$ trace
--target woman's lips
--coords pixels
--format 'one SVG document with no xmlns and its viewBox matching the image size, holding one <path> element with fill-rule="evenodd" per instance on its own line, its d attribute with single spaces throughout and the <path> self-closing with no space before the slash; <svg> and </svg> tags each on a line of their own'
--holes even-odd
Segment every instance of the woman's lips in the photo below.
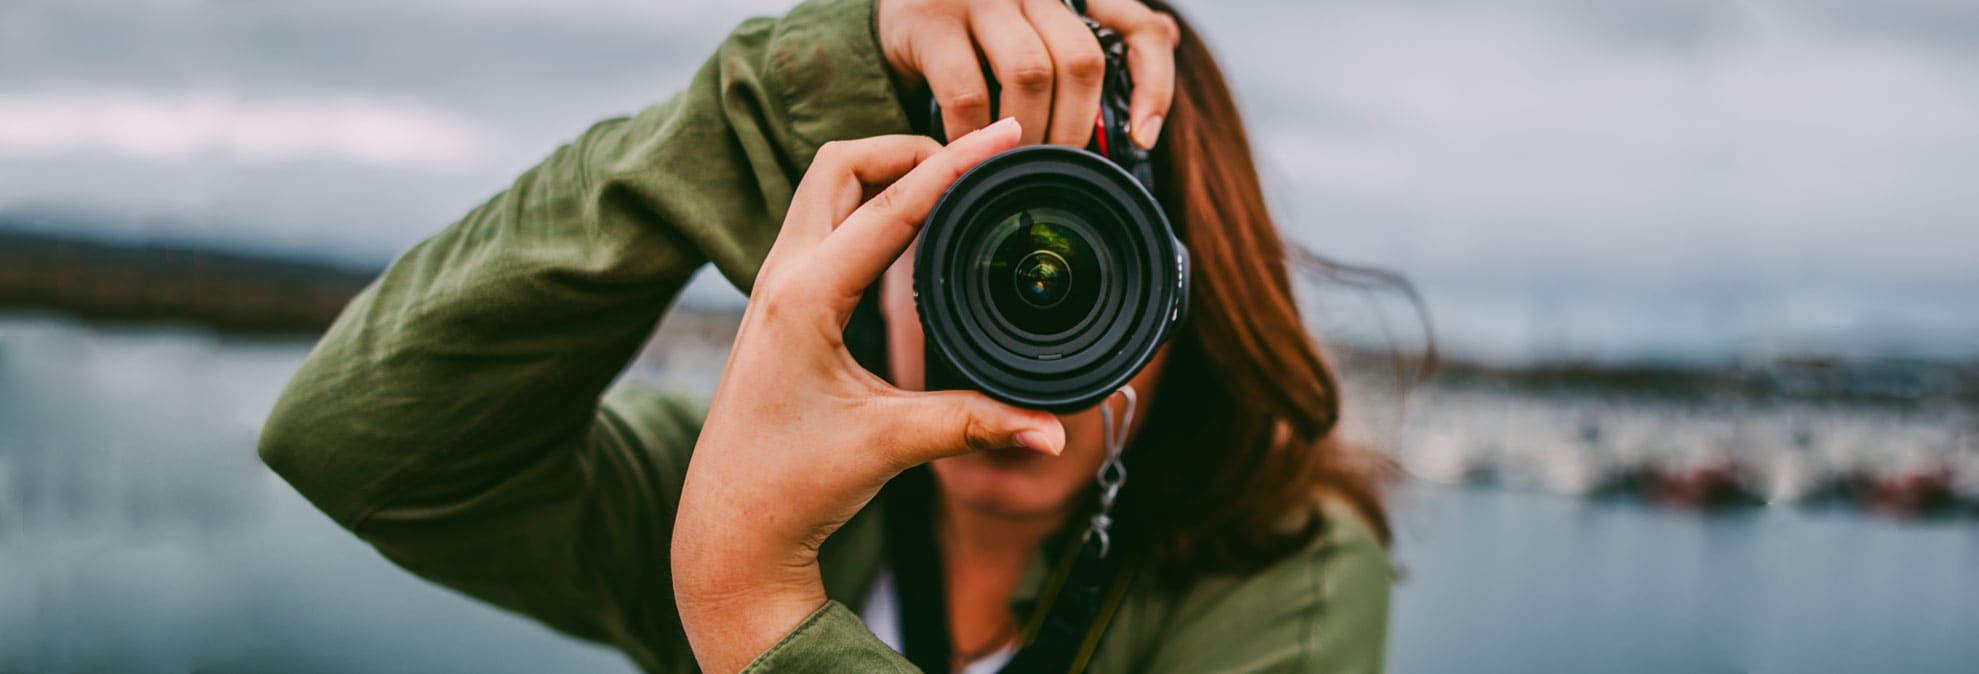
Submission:
<svg viewBox="0 0 1979 674">
<path fill-rule="evenodd" d="M 1039 451 L 1016 447 L 1007 447 L 987 450 L 980 453 L 996 464 L 1015 464 L 1024 463 L 1043 455 Z"/>
</svg>

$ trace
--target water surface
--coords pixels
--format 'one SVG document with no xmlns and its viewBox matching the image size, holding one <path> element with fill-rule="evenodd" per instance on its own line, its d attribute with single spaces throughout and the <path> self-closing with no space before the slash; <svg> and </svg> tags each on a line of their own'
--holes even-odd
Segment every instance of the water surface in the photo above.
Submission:
<svg viewBox="0 0 1979 674">
<path fill-rule="evenodd" d="M 630 671 L 618 653 L 569 639 L 403 573 L 331 523 L 260 465 L 253 450 L 261 419 L 308 348 L 307 342 L 225 339 L 194 330 L 93 328 L 52 318 L 0 317 L 0 671 L 110 671 L 457 672 Z M 1390 649 L 1393 672 L 1974 671 L 1979 661 L 1979 528 L 1970 519 L 1911 525 L 1841 512 L 1762 509 L 1717 518 L 1519 491 L 1416 485 L 1397 499 L 1398 559 L 1408 577 L 1396 590 Z M 629 376 L 704 391 L 721 361 L 719 346 L 691 344 L 653 354 Z"/>
</svg>

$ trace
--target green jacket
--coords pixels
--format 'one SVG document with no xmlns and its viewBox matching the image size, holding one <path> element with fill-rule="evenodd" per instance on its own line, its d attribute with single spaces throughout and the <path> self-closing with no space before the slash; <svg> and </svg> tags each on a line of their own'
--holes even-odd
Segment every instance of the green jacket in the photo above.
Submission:
<svg viewBox="0 0 1979 674">
<path fill-rule="evenodd" d="M 803 172 L 823 142 L 910 130 L 874 36 L 873 0 L 815 0 L 779 20 L 757 19 L 738 27 L 679 95 L 630 117 L 600 122 L 455 224 L 408 251 L 346 309 L 290 382 L 263 431 L 261 456 L 314 504 L 411 572 L 578 636 L 612 644 L 648 671 L 692 671 L 695 665 L 675 609 L 669 575 L 669 528 L 705 406 L 628 385 L 604 393 L 641 346 L 690 275 L 709 262 L 738 288 L 750 288 Z M 1382 666 L 1390 572 L 1384 550 L 1349 509 L 1330 506 L 1327 533 L 1306 551 L 1256 574 L 1202 579 L 1177 592 L 1143 579 L 1131 588 L 1090 668 L 1094 672 L 1378 671 Z M 750 667 L 762 671 L 906 671 L 914 669 L 868 631 L 854 613 L 881 561 L 883 542 L 875 506 L 849 523 L 821 552 L 829 601 Z M 1029 594 L 1046 573 L 1040 559 L 1021 594 Z"/>
</svg>

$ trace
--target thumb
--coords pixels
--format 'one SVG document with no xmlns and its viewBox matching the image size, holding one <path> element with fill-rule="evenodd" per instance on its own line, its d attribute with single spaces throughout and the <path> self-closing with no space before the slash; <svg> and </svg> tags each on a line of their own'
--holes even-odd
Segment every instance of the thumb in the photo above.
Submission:
<svg viewBox="0 0 1979 674">
<path fill-rule="evenodd" d="M 900 460 L 909 465 L 918 465 L 936 459 L 990 449 L 1019 448 L 1054 455 L 1060 454 L 1065 446 L 1064 429 L 1056 416 L 1048 412 L 1022 409 L 998 402 L 980 393 L 971 391 L 906 392 L 898 401 L 904 407 L 893 418 L 902 420 L 900 426 L 887 432 Z"/>
</svg>

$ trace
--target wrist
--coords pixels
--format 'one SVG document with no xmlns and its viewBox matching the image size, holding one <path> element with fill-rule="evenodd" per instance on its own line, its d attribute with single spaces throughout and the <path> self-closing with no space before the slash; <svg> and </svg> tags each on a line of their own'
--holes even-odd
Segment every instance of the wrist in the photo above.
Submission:
<svg viewBox="0 0 1979 674">
<path fill-rule="evenodd" d="M 737 672 L 799 625 L 827 601 L 814 550 L 807 552 L 803 546 L 771 546 L 756 529 L 738 526 L 697 527 L 691 508 L 683 508 L 675 530 L 670 560 L 676 607 L 696 658 L 704 672 Z M 717 522 L 733 522 L 740 518 L 716 518 Z"/>
<path fill-rule="evenodd" d="M 787 116 L 790 136 L 799 142 L 787 150 L 798 167 L 807 166 L 820 145 L 828 141 L 908 132 L 912 128 L 890 79 L 895 76 L 895 54 L 883 46 L 878 34 L 878 2 L 874 0 L 807 0 L 795 6 L 773 32 L 766 56 L 773 65 L 761 74 L 774 80 Z"/>
<path fill-rule="evenodd" d="M 671 567 L 676 593 L 686 599 L 704 600 L 710 603 L 728 603 L 731 597 L 748 597 L 804 591 L 821 584 L 815 555 L 794 551 L 774 553 L 751 546 L 736 546 L 737 536 L 715 533 L 684 538 L 692 533 L 677 531 L 672 549 Z"/>
<path fill-rule="evenodd" d="M 675 599 L 684 630 L 696 659 L 702 670 L 712 672 L 735 672 L 741 670 L 797 627 L 827 601 L 820 578 L 814 568 L 809 581 L 773 580 L 752 576 L 746 573 L 722 574 L 685 579 L 676 578 Z"/>
</svg>

